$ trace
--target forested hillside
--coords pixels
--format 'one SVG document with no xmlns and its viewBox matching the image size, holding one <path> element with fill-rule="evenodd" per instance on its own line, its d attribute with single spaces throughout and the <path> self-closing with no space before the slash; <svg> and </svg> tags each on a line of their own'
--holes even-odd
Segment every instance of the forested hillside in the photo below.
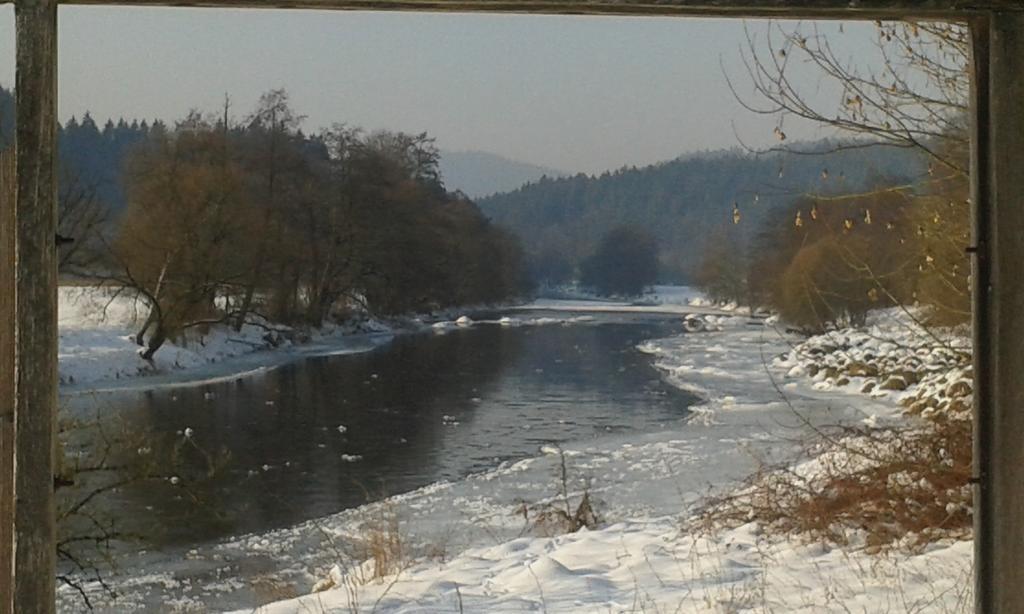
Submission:
<svg viewBox="0 0 1024 614">
<path fill-rule="evenodd" d="M 492 220 L 513 230 L 524 242 L 536 278 L 557 282 L 591 253 L 602 236 L 612 228 L 623 225 L 642 227 L 652 233 L 660 245 L 663 280 L 687 281 L 710 242 L 729 241 L 741 248 L 759 229 L 769 212 L 780 212 L 801 195 L 851 192 L 873 183 L 898 181 L 923 174 L 925 166 L 916 152 L 904 149 L 873 147 L 810 155 L 780 154 L 755 155 L 738 151 L 695 154 L 643 168 L 626 168 L 596 176 L 579 175 L 556 179 L 546 178 L 511 192 L 482 199 L 477 203 Z M 834 144 L 818 143 L 808 152 L 835 149 Z"/>
</svg>

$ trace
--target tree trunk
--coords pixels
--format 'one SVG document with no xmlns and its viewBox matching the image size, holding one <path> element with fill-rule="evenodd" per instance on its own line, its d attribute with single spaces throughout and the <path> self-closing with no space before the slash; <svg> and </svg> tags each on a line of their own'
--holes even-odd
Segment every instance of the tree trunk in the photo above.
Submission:
<svg viewBox="0 0 1024 614">
<path fill-rule="evenodd" d="M 154 332 L 148 341 L 147 348 L 140 357 L 147 361 L 152 361 L 155 354 L 165 342 L 167 338 L 166 331 L 162 323 L 158 321 Z"/>
<path fill-rule="evenodd" d="M 234 332 L 239 332 L 245 323 L 248 313 L 251 311 L 255 292 L 255 284 L 250 284 L 246 289 L 233 326 Z"/>
<path fill-rule="evenodd" d="M 137 345 L 141 346 L 145 345 L 144 337 L 149 328 L 156 322 L 156 312 L 155 308 L 151 307 L 145 323 L 135 336 L 134 339 Z"/>
</svg>

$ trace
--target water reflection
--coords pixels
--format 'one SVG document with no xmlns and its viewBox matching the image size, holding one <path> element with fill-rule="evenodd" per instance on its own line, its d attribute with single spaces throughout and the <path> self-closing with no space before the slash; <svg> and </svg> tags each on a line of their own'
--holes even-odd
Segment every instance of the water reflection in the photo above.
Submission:
<svg viewBox="0 0 1024 614">
<path fill-rule="evenodd" d="M 443 479 L 454 479 L 508 460 L 535 455 L 540 444 L 589 438 L 620 430 L 651 430 L 683 417 L 692 398 L 662 383 L 646 356 L 633 349 L 640 340 L 675 333 L 679 324 L 667 319 L 622 322 L 609 318 L 588 325 L 517 327 L 485 325 L 440 335 L 427 334 L 399 337 L 392 344 L 367 354 L 309 359 L 256 378 L 196 388 L 111 395 L 99 401 L 127 421 L 132 429 L 152 431 L 178 450 L 178 464 L 168 467 L 181 481 L 157 480 L 133 486 L 114 495 L 109 503 L 126 524 L 162 543 L 186 544 L 289 525 Z M 226 459 L 212 477 L 205 476 L 211 462 Z"/>
</svg>

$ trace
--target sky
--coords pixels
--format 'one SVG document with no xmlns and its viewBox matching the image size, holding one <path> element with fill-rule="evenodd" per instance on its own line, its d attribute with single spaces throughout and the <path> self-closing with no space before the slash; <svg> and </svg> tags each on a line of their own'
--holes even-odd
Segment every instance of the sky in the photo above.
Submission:
<svg viewBox="0 0 1024 614">
<path fill-rule="evenodd" d="M 732 20 L 665 18 L 585 17 L 99 7 L 61 7 L 59 17 L 59 113 L 62 120 L 89 110 L 100 124 L 108 117 L 177 119 L 193 108 L 215 112 L 228 94 L 235 118 L 245 117 L 265 90 L 286 87 L 296 110 L 307 117 L 303 128 L 311 132 L 338 122 L 367 128 L 430 133 L 442 149 L 487 151 L 564 171 L 590 173 L 671 159 L 687 152 L 770 143 L 776 119 L 745 112 L 727 86 L 727 74 L 745 94 L 751 90 L 741 58 L 745 25 L 757 33 L 765 24 Z M 14 13 L 8 4 L 0 9 L 0 84 L 13 85 Z M 816 127 L 791 123 L 785 128 L 791 138 L 808 139 L 824 136 Z M 863 35 L 845 34 L 852 54 L 866 44 L 872 32 L 862 27 Z M 836 30 L 835 22 L 820 27 Z"/>
</svg>

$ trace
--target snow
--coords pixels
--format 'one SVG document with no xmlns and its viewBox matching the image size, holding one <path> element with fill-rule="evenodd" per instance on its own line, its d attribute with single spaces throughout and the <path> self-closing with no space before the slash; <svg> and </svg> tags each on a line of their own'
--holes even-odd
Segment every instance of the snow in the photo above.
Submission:
<svg viewBox="0 0 1024 614">
<path fill-rule="evenodd" d="M 215 325 L 189 334 L 186 339 L 166 342 L 150 362 L 141 358 L 141 347 L 132 339 L 144 322 L 148 312 L 143 304 L 125 293 L 108 287 L 59 287 L 59 371 L 62 395 L 89 394 L 119 390 L 163 388 L 214 383 L 258 375 L 303 357 L 348 354 L 370 351 L 389 341 L 397 334 L 430 330 L 440 334 L 479 325 L 530 326 L 591 322 L 592 316 L 576 315 L 529 317 L 525 318 L 505 316 L 497 320 L 474 320 L 469 315 L 446 312 L 385 322 L 366 317 L 343 325 L 327 324 L 319 330 L 300 332 L 256 318 L 237 332 L 227 325 Z"/>
<path fill-rule="evenodd" d="M 264 605 L 259 612 L 634 612 L 638 611 L 727 612 L 765 611 L 960 612 L 970 608 L 972 548 L 970 541 L 941 540 L 914 554 L 899 550 L 869 555 L 857 540 L 842 548 L 769 533 L 756 524 L 710 530 L 696 522 L 707 495 L 734 492 L 757 468 L 793 459 L 817 426 L 842 422 L 875 424 L 903 419 L 905 405 L 927 392 L 943 391 L 970 379 L 960 361 L 964 345 L 955 334 L 941 343 L 923 343 L 906 314 L 882 313 L 864 331 L 839 331 L 802 342 L 739 311 L 708 305 L 687 289 L 658 289 L 659 306 L 587 301 L 537 301 L 531 309 L 578 311 L 675 309 L 689 316 L 688 334 L 646 341 L 637 348 L 651 356 L 666 382 L 701 397 L 687 418 L 656 433 L 607 436 L 557 447 L 541 443 L 536 455 L 452 482 L 443 482 L 287 529 L 243 537 L 189 551 L 187 559 L 139 567 L 116 580 L 122 598 L 105 609 L 101 591 L 89 588 L 101 611 L 142 611 L 157 602 L 183 609 L 220 610 L 239 595 L 251 594 L 255 604 L 266 602 L 253 592 L 257 570 L 300 597 Z M 601 521 L 595 529 L 550 536 L 531 520 L 539 507 L 561 502 L 559 469 L 563 462 L 568 470 L 568 498 L 575 503 L 588 490 Z M 351 554 L 354 544 L 365 543 L 370 525 L 384 517 L 393 518 L 402 539 L 401 568 L 374 580 L 372 562 Z M 892 371 L 916 366 L 928 374 L 905 390 L 875 395 L 861 391 L 869 376 L 851 376 L 841 384 L 838 370 L 856 368 L 867 352 Z M 515 318 L 518 325 L 572 324 L 573 318 Z M 793 471 L 811 477 L 825 457 L 802 461 Z M 443 321 L 432 326 L 441 333 L 456 329 L 457 322 Z M 833 367 L 836 373 L 809 372 L 817 363 Z M 458 428 L 457 417 L 444 415 L 445 428 Z M 67 604 L 75 597 L 61 589 Z M 194 578 L 191 565 L 204 571 Z M 511 318 L 492 323 L 510 326 Z"/>
<path fill-rule="evenodd" d="M 649 611 L 699 612 L 826 611 L 895 612 L 911 611 L 960 612 L 969 608 L 969 571 L 959 563 L 971 553 L 967 542 L 940 545 L 922 555 L 908 559 L 852 553 L 815 544 L 792 543 L 764 536 L 753 524 L 710 538 L 681 533 L 673 517 L 641 522 L 623 522 L 598 531 L 586 531 L 550 538 L 519 538 L 501 544 L 470 549 L 442 565 L 430 562 L 413 565 L 395 578 L 267 606 L 258 611 L 268 614 L 300 612 L 352 612 L 362 606 L 377 612 L 626 612 Z M 329 573 L 337 586 L 344 582 L 345 573 L 337 566 Z"/>
<path fill-rule="evenodd" d="M 311 334 L 307 343 L 295 344 L 283 335 L 291 329 L 263 321 L 248 322 L 238 333 L 226 325 L 215 325 L 201 332 L 192 332 L 185 342 L 168 341 L 156 354 L 152 362 L 141 359 L 140 348 L 131 338 L 142 325 L 148 313 L 146 307 L 128 295 L 109 288 L 87 287 L 61 287 L 58 294 L 59 374 L 63 394 L 102 392 L 106 390 L 209 383 L 261 373 L 302 356 L 368 351 L 389 340 L 394 332 L 389 326 L 371 319 L 343 326 L 328 326 Z"/>
<path fill-rule="evenodd" d="M 525 311 L 536 310 L 558 312 L 630 313 L 638 313 L 692 315 L 750 315 L 749 309 L 738 307 L 734 304 L 720 305 L 706 299 L 695 289 L 685 286 L 665 286 L 657 285 L 652 288 L 650 293 L 637 300 L 611 299 L 578 292 L 568 292 L 560 293 L 558 298 L 539 298 L 526 305 L 518 306 L 517 309 Z"/>
<path fill-rule="evenodd" d="M 824 400 L 869 423 L 900 416 L 899 393 L 877 398 L 854 392 L 855 385 L 821 387 L 805 374 L 803 351 L 832 346 L 829 356 L 858 349 L 888 335 L 899 337 L 907 322 L 888 313 L 890 321 L 858 333 L 847 330 L 839 351 L 831 337 L 815 338 L 787 352 L 791 340 L 769 330 L 751 331 L 742 316 L 708 321 L 722 332 L 702 333 L 646 342 L 639 348 L 655 356 L 667 379 L 684 390 L 699 390 L 705 401 L 684 430 L 630 441 L 607 441 L 604 445 L 565 449 L 566 463 L 588 474 L 607 522 L 597 529 L 552 537 L 529 535 L 470 545 L 446 561 L 417 560 L 393 576 L 367 581 L 365 564 L 333 565 L 327 575 L 333 588 L 314 595 L 267 605 L 259 611 L 271 614 L 309 611 L 347 612 L 362 608 L 380 612 L 486 611 L 491 612 L 633 612 L 637 611 L 720 612 L 767 611 L 818 612 L 826 611 L 959 612 L 970 608 L 972 544 L 968 541 L 941 540 L 914 554 L 896 550 L 883 554 L 866 554 L 861 543 L 841 548 L 770 534 L 754 523 L 708 532 L 685 521 L 703 493 L 692 472 L 707 472 L 707 482 L 722 491 L 750 466 L 741 462 L 730 442 L 758 457 L 779 448 L 789 424 L 769 426 L 787 415 L 769 379 L 790 379 L 786 403 L 812 420 L 822 420 L 820 404 Z M 499 506 L 499 490 L 468 487 L 464 484 L 442 484 L 394 500 L 391 505 L 406 505 L 416 513 L 438 513 L 438 492 L 457 498 L 466 514 L 478 514 L 473 526 L 488 525 L 493 535 L 507 522 Z M 561 450 L 542 445 L 539 456 L 465 481 L 493 482 L 515 477 L 520 492 L 539 466 L 555 463 Z M 898 364 L 916 351 L 906 343 L 916 337 L 910 329 L 902 339 L 883 348 Z M 944 352 L 929 352 L 927 365 L 939 371 Z M 418 535 L 425 527 L 409 517 L 405 529 Z M 797 466 L 799 473 L 814 473 L 814 460 Z M 338 526 L 340 519 L 326 519 L 322 526 Z"/>
</svg>

